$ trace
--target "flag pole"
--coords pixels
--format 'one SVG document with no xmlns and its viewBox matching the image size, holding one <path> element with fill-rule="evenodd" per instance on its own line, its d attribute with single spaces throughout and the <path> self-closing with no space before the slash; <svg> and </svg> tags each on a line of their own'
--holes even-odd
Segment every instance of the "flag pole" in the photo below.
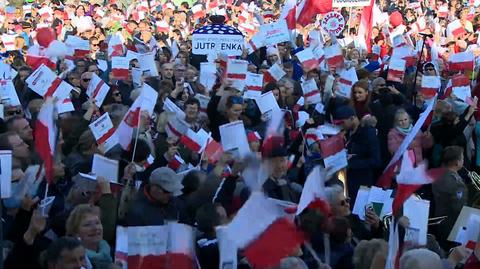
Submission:
<svg viewBox="0 0 480 269">
<path fill-rule="evenodd" d="M 135 154 L 136 152 L 137 144 L 139 136 L 140 127 L 141 123 L 141 115 L 142 111 L 140 110 L 138 118 L 138 123 L 136 135 L 134 145 L 132 156 L 131 162 L 133 163 L 134 161 Z"/>
</svg>

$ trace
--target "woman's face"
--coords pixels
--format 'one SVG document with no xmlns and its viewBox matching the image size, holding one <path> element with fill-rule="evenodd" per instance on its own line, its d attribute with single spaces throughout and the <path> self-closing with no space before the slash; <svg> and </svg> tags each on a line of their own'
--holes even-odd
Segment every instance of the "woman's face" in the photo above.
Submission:
<svg viewBox="0 0 480 269">
<path fill-rule="evenodd" d="M 186 55 L 182 53 L 180 54 L 178 54 L 177 59 L 179 59 L 180 63 L 185 65 L 189 64 L 187 62 L 188 59 Z"/>
<path fill-rule="evenodd" d="M 273 90 L 272 91 L 272 92 L 274 96 L 276 101 L 278 102 L 280 98 L 280 91 L 279 89 L 275 89 Z"/>
<path fill-rule="evenodd" d="M 230 118 L 236 120 L 238 120 L 239 119 L 241 114 L 243 111 L 243 105 L 241 104 L 234 104 L 227 110 L 228 118 Z"/>
<path fill-rule="evenodd" d="M 403 113 L 399 115 L 396 120 L 396 125 L 401 128 L 408 128 L 410 125 L 410 118 L 407 113 Z"/>
<path fill-rule="evenodd" d="M 352 50 L 351 55 L 351 60 L 358 60 L 360 58 L 360 54 L 358 50 Z"/>
<path fill-rule="evenodd" d="M 332 212 L 334 216 L 341 217 L 346 217 L 350 215 L 351 214 L 350 207 L 350 200 L 345 197 L 344 193 L 339 193 L 335 200 L 334 204 L 330 206 L 332 206 Z"/>
<path fill-rule="evenodd" d="M 368 95 L 368 91 L 365 89 L 359 87 L 355 87 L 353 90 L 352 94 L 355 102 L 363 102 L 367 100 Z"/>
<path fill-rule="evenodd" d="M 116 103 L 122 103 L 122 97 L 120 91 L 116 90 L 115 89 L 112 93 L 113 98 Z"/>
<path fill-rule="evenodd" d="M 79 6 L 76 11 L 77 18 L 78 17 L 84 16 L 85 12 L 84 8 L 83 6 Z"/>
<path fill-rule="evenodd" d="M 77 236 L 82 240 L 80 241 L 87 243 L 86 245 L 90 245 L 97 244 L 103 239 L 103 227 L 101 223 L 100 219 L 98 215 L 88 214 L 81 220 Z"/>
</svg>

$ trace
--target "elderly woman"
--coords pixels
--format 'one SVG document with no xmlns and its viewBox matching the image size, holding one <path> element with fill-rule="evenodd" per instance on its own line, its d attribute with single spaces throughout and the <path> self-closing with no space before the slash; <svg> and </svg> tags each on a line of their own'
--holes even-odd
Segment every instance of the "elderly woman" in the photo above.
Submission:
<svg viewBox="0 0 480 269">
<path fill-rule="evenodd" d="M 103 238 L 103 227 L 100 218 L 100 212 L 99 208 L 91 205 L 82 204 L 75 207 L 68 217 L 66 224 L 66 231 L 67 235 L 79 238 L 86 249 L 86 254 L 89 260 L 96 269 L 108 269 L 112 262 L 112 258 L 110 255 L 111 250 L 109 245 Z"/>
<path fill-rule="evenodd" d="M 388 149 L 391 154 L 394 154 L 398 149 L 405 138 L 412 130 L 413 127 L 411 119 L 408 113 L 404 109 L 400 109 L 396 111 L 394 118 L 394 128 L 391 129 L 388 134 Z M 409 149 L 413 151 L 415 158 L 415 163 L 420 163 L 423 159 L 422 150 L 431 148 L 433 145 L 433 137 L 429 131 L 423 132 L 419 131 L 412 142 L 409 146 Z"/>
<path fill-rule="evenodd" d="M 360 240 L 368 240 L 374 238 L 382 238 L 384 229 L 383 224 L 380 219 L 374 211 L 369 209 L 365 209 L 365 221 L 360 220 L 358 216 L 351 214 L 350 199 L 345 196 L 343 187 L 339 185 L 334 185 L 325 189 L 326 196 L 331 208 L 332 214 L 335 217 L 345 217 L 350 221 L 353 237 L 353 241 Z"/>
</svg>

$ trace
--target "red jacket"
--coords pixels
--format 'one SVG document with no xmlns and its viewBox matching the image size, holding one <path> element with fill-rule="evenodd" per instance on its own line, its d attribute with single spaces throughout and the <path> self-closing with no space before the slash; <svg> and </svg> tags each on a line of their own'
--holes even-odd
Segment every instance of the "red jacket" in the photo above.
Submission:
<svg viewBox="0 0 480 269">
<path fill-rule="evenodd" d="M 413 149 L 415 156 L 416 164 L 419 164 L 423 159 L 422 150 L 430 148 L 433 146 L 433 136 L 429 135 L 429 137 L 420 131 L 418 132 L 408 149 Z M 389 152 L 393 155 L 398 149 L 406 136 L 395 128 L 392 128 L 388 134 L 388 148 Z"/>
</svg>

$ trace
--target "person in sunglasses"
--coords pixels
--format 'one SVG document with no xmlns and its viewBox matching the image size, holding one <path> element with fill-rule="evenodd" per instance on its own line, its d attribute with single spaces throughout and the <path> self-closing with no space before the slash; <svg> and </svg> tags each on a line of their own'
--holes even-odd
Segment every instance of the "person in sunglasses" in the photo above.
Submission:
<svg viewBox="0 0 480 269">
<path fill-rule="evenodd" d="M 127 213 L 126 222 L 128 226 L 139 226 L 164 225 L 168 220 L 178 221 L 184 223 L 189 223 L 186 216 L 186 212 L 184 204 L 177 197 L 181 195 L 183 186 L 181 182 L 182 178 L 171 169 L 167 167 L 162 167 L 154 170 L 150 176 L 148 183 L 143 188 L 139 190 Z"/>
</svg>

